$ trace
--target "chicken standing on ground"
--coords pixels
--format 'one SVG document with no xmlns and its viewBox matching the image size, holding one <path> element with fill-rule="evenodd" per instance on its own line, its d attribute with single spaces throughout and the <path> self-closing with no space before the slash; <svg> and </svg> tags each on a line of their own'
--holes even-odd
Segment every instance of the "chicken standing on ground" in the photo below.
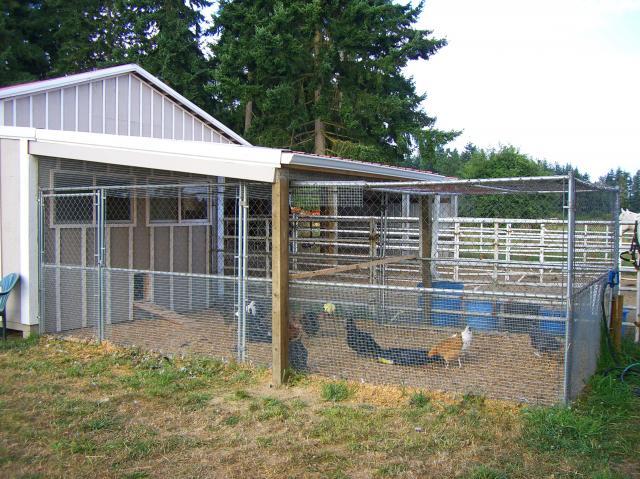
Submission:
<svg viewBox="0 0 640 479">
<path fill-rule="evenodd" d="M 457 360 L 460 368 L 461 368 L 461 357 L 463 352 L 469 349 L 472 339 L 472 333 L 468 325 L 461 333 L 457 333 L 441 341 L 429 350 L 428 357 L 440 357 L 445 363 L 446 368 L 448 368 L 450 362 Z"/>
<path fill-rule="evenodd" d="M 288 330 L 288 340 L 289 338 L 288 349 L 289 364 L 294 370 L 305 371 L 308 369 L 308 352 L 302 341 L 302 334 L 303 328 L 300 322 L 295 316 L 289 319 Z"/>
<path fill-rule="evenodd" d="M 382 355 L 383 349 L 378 344 L 370 333 L 365 332 L 358 329 L 353 318 L 349 315 L 347 315 L 345 324 L 347 345 L 360 356 L 369 357 L 376 359 Z"/>
<path fill-rule="evenodd" d="M 253 299 L 246 307 L 247 316 L 246 317 L 246 337 L 248 341 L 255 342 L 271 342 L 271 324 L 270 319 L 265 312 L 267 308 L 263 302 L 257 302 Z"/>
<path fill-rule="evenodd" d="M 541 358 L 543 354 L 550 354 L 558 352 L 562 349 L 563 343 L 559 338 L 547 332 L 542 330 L 538 324 L 530 334 L 530 341 L 531 345 L 534 350 L 534 355 Z"/>
</svg>

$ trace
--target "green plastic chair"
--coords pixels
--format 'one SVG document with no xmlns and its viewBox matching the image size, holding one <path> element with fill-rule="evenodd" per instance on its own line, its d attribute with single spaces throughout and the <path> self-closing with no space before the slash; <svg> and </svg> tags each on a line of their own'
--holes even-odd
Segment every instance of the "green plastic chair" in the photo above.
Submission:
<svg viewBox="0 0 640 479">
<path fill-rule="evenodd" d="M 9 296 L 12 290 L 15 286 L 19 279 L 19 275 L 15 273 L 10 273 L 3 278 L 0 282 L 0 317 L 2 317 L 2 336 L 3 340 L 6 340 L 7 322 L 6 311 L 6 307 Z"/>
</svg>

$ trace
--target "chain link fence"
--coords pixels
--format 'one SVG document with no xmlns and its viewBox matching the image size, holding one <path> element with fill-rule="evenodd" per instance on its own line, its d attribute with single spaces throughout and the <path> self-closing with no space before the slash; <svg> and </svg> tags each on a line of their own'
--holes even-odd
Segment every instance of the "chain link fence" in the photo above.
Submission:
<svg viewBox="0 0 640 479">
<path fill-rule="evenodd" d="M 271 359 L 270 217 L 270 185 L 224 182 L 215 179 L 191 183 L 122 184 L 122 178 L 103 174 L 101 184 L 74 185 L 42 190 L 41 196 L 41 327 L 43 332 L 106 341 L 169 353 L 203 353 L 229 359 L 268 365 Z"/>
</svg>

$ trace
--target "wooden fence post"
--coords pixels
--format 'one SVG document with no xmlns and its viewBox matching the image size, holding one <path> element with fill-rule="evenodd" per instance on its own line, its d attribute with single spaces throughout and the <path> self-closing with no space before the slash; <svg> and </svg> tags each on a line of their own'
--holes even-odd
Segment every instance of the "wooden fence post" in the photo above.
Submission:
<svg viewBox="0 0 640 479">
<path fill-rule="evenodd" d="M 430 288 L 432 283 L 431 267 L 432 247 L 432 234 L 433 230 L 432 219 L 432 205 L 433 201 L 431 196 L 422 196 L 420 199 L 420 219 L 419 223 L 420 233 L 420 246 L 421 274 L 423 287 Z"/>
<path fill-rule="evenodd" d="M 610 333 L 614 348 L 619 353 L 621 349 L 621 332 L 623 313 L 624 296 L 620 295 L 613 297 L 611 308 Z"/>
<path fill-rule="evenodd" d="M 272 186 L 272 321 L 272 353 L 273 357 L 272 372 L 272 381 L 274 386 L 281 386 L 286 380 L 286 372 L 288 368 L 288 327 L 289 305 L 289 254 L 288 249 L 289 231 L 289 187 L 287 173 L 280 169 L 277 172 L 275 181 Z"/>
</svg>

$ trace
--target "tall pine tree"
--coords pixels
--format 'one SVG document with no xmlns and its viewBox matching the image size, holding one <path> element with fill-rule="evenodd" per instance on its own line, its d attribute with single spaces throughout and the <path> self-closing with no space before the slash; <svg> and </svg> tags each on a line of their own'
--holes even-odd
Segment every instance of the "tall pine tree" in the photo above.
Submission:
<svg viewBox="0 0 640 479">
<path fill-rule="evenodd" d="M 421 106 L 424 96 L 417 93 L 413 82 L 402 73 L 409 60 L 427 59 L 445 45 L 445 41 L 432 38 L 430 31 L 414 28 L 422 6 L 401 5 L 388 0 L 363 1 L 326 0 L 278 2 L 270 1 L 222 0 L 214 17 L 213 32 L 216 42 L 211 46 L 216 58 L 215 76 L 221 114 L 235 127 L 256 143 L 369 160 L 396 163 L 406 161 L 420 144 L 439 137 L 433 134 L 434 119 L 428 116 Z"/>
</svg>

